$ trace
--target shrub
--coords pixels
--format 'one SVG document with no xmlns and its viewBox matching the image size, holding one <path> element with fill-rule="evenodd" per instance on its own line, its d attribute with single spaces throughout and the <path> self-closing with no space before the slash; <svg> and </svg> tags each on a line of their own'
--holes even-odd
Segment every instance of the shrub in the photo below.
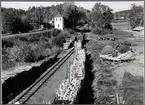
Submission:
<svg viewBox="0 0 145 105">
<path fill-rule="evenodd" d="M 58 35 L 60 32 L 60 30 L 54 28 L 54 30 L 53 28 L 50 32 L 50 36 L 53 37 L 59 36 Z"/>
<path fill-rule="evenodd" d="M 36 60 L 38 55 L 37 56 L 38 51 L 34 50 L 37 48 L 33 49 L 32 50 L 32 46 L 28 45 L 22 45 L 20 46 L 14 46 L 12 49 L 11 47 L 9 53 L 8 57 L 9 55 L 9 60 L 13 61 L 22 62 L 31 62 Z"/>
<path fill-rule="evenodd" d="M 27 41 L 23 41 L 18 38 L 16 38 L 12 40 L 14 44 L 14 46 L 20 46 L 27 45 L 28 42 Z"/>
<path fill-rule="evenodd" d="M 97 27 L 93 26 L 95 27 L 92 27 L 92 33 L 95 34 L 101 34 L 102 30 L 101 28 Z"/>
<path fill-rule="evenodd" d="M 120 53 L 124 53 L 130 50 L 131 51 L 132 51 L 131 47 L 131 43 L 127 41 L 126 41 L 119 43 L 116 47 L 116 48 Z"/>
<path fill-rule="evenodd" d="M 64 42 L 65 42 L 65 37 L 70 37 L 69 31 L 68 33 L 67 31 L 61 32 L 60 30 L 54 29 L 50 31 L 52 32 L 38 33 L 34 33 L 36 34 L 22 36 L 10 37 L 2 39 L 2 58 L 2 64 L 4 69 L 7 68 L 13 67 L 18 62 L 33 62 L 41 60 L 48 56 L 52 54 L 55 54 L 60 51 L 60 47 L 62 47 Z M 54 36 L 50 37 L 51 33 Z"/>
<path fill-rule="evenodd" d="M 8 48 L 5 50 L 5 54 L 2 55 L 2 69 L 5 70 L 9 68 L 14 67 L 16 63 L 15 60 L 10 58 L 10 48 Z"/>
<path fill-rule="evenodd" d="M 6 47 L 4 48 L 11 47 L 15 44 L 9 39 L 7 39 L 3 40 L 2 38 L 2 48 Z"/>
<path fill-rule="evenodd" d="M 105 28 L 96 27 L 98 26 L 93 26 L 92 29 L 92 33 L 95 34 L 112 34 L 112 29 L 110 28 L 111 26 L 109 28 L 103 27 Z"/>
<path fill-rule="evenodd" d="M 21 56 L 20 55 L 21 51 L 20 47 L 16 46 L 15 46 L 11 48 L 10 49 L 9 56 L 10 60 L 15 61 L 21 61 Z"/>
<path fill-rule="evenodd" d="M 28 62 L 29 61 L 29 57 L 31 54 L 31 46 L 29 45 L 22 45 L 24 46 L 19 46 L 20 48 L 20 52 L 18 56 L 18 59 L 20 56 L 20 61 L 23 62 Z"/>
<path fill-rule="evenodd" d="M 43 46 L 39 44 L 32 47 L 33 46 L 25 46 L 22 48 L 22 52 L 23 51 L 21 56 L 23 56 L 23 61 L 26 62 L 33 62 L 41 60 L 45 58 L 45 57 L 50 55 L 51 53 L 51 52 L 50 48 L 45 48 L 45 46 Z"/>
<path fill-rule="evenodd" d="M 74 34 L 74 31 L 71 29 L 66 29 L 66 32 L 67 30 L 70 34 Z"/>
<path fill-rule="evenodd" d="M 63 31 L 59 33 L 59 36 L 64 36 L 66 38 L 70 38 L 71 36 L 69 32 L 67 31 Z"/>
<path fill-rule="evenodd" d="M 26 47 L 26 45 L 22 50 L 25 52 L 23 53 L 22 53 L 24 58 L 24 62 L 33 62 L 38 61 L 43 59 L 50 54 L 50 52 L 46 52 L 45 50 L 49 51 L 47 50 L 49 49 L 46 49 L 42 46 L 38 45 L 33 48 L 29 46 L 30 47 Z M 23 50 L 26 49 L 25 51 Z"/>
<path fill-rule="evenodd" d="M 52 51 L 52 55 L 55 54 L 57 54 L 61 49 L 59 47 L 55 46 L 50 50 Z"/>
<path fill-rule="evenodd" d="M 35 41 L 39 41 L 39 37 L 40 39 L 39 35 L 41 35 L 41 33 L 36 33 L 38 34 L 34 34 L 27 36 L 28 41 L 35 42 Z"/>
<path fill-rule="evenodd" d="M 11 68 L 15 66 L 16 64 L 16 62 L 12 61 L 10 61 L 8 55 L 3 55 L 2 58 L 2 70 L 8 70 L 6 69 Z"/>
<path fill-rule="evenodd" d="M 60 34 L 60 35 L 54 38 L 53 41 L 54 44 L 59 47 L 63 47 L 63 43 L 65 42 L 65 36 L 62 34 Z"/>
<path fill-rule="evenodd" d="M 49 48 L 47 48 L 43 50 L 42 55 L 42 56 L 46 57 L 52 54 L 52 50 Z"/>
</svg>

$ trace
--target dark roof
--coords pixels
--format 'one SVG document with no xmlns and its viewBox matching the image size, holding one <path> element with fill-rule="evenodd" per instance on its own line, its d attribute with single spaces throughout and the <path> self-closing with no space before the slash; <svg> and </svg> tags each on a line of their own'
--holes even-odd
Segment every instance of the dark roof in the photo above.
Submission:
<svg viewBox="0 0 145 105">
<path fill-rule="evenodd" d="M 54 17 L 64 17 L 60 14 L 58 14 Z"/>
</svg>

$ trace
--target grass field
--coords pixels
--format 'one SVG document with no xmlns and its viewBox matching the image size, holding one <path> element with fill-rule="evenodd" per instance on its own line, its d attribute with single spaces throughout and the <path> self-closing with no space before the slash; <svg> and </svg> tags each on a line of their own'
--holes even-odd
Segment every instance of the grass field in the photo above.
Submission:
<svg viewBox="0 0 145 105">
<path fill-rule="evenodd" d="M 89 51 L 92 57 L 93 61 L 93 68 L 92 72 L 94 73 L 94 80 L 92 85 L 94 92 L 95 101 L 94 104 L 105 104 L 110 105 L 108 104 L 115 105 L 116 101 L 115 97 L 118 85 L 122 84 L 122 79 L 125 72 L 126 71 L 136 76 L 143 76 L 144 64 L 143 55 L 144 57 L 143 47 L 144 45 L 143 44 L 144 42 L 143 37 L 139 37 L 140 32 L 134 32 L 128 29 L 130 28 L 130 27 L 128 23 L 113 23 L 113 27 L 114 29 L 113 34 L 103 35 L 101 37 L 115 37 L 117 39 L 116 41 L 102 40 L 96 40 L 98 39 L 96 38 L 101 36 L 99 35 L 92 34 L 87 32 L 88 38 L 90 40 L 86 46 L 87 47 L 87 51 Z M 112 62 L 106 61 L 101 60 L 99 56 L 104 46 L 109 45 L 113 46 L 114 47 L 120 43 L 124 42 L 125 41 L 126 41 L 131 44 L 131 47 L 135 55 L 135 59 L 134 61 L 119 63 Z M 124 47 L 121 48 L 124 50 Z M 111 95 L 112 97 L 112 98 L 110 97 Z"/>
<path fill-rule="evenodd" d="M 130 27 L 129 22 L 123 22 L 121 23 L 112 23 L 113 29 L 120 29 L 118 30 L 122 29 L 120 30 L 127 29 L 127 30 L 131 29 L 131 25 Z"/>
</svg>

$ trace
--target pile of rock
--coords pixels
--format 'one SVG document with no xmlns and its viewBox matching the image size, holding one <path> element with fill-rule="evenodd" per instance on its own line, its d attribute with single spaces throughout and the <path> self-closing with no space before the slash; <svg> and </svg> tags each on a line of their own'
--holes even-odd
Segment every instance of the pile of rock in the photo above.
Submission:
<svg viewBox="0 0 145 105">
<path fill-rule="evenodd" d="M 70 66 L 68 76 L 68 78 L 62 81 L 62 82 L 56 90 L 56 101 L 60 100 L 62 101 L 62 105 L 63 103 L 64 105 L 63 100 L 69 102 L 68 104 L 73 104 L 76 99 L 78 93 L 81 87 L 82 82 L 85 76 L 84 67 L 85 59 L 86 61 L 85 51 L 86 50 L 82 49 L 82 45 L 80 41 L 76 42 L 75 42 L 74 46 L 75 51 L 74 55 L 73 62 Z"/>
</svg>

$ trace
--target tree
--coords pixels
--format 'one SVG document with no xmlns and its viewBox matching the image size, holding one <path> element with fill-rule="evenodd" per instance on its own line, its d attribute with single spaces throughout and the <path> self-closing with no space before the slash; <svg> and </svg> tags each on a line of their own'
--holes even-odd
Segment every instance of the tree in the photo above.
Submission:
<svg viewBox="0 0 145 105">
<path fill-rule="evenodd" d="M 141 6 L 136 6 L 136 4 L 132 4 L 131 7 L 130 13 L 129 16 L 130 24 L 132 28 L 136 28 L 134 27 L 141 25 L 139 26 L 143 26 L 144 21 L 143 20 L 143 7 Z"/>
<path fill-rule="evenodd" d="M 15 29 L 13 27 L 14 23 L 18 23 L 17 22 L 21 24 L 20 20 L 21 22 L 21 16 L 25 14 L 25 11 L 20 9 L 19 10 L 11 8 L 7 9 L 6 8 L 2 8 L 2 24 L 3 30 L 7 33 L 14 33 L 12 31 Z"/>
<path fill-rule="evenodd" d="M 105 34 L 107 32 L 112 32 L 110 31 L 105 31 L 108 30 L 112 30 L 111 21 L 113 20 L 113 16 L 112 9 L 107 6 L 103 5 L 100 3 L 96 3 L 93 8 L 91 14 L 92 20 L 91 18 L 92 22 L 92 32 L 94 33 L 101 34 Z"/>
<path fill-rule="evenodd" d="M 23 26 L 23 24 L 20 18 L 13 18 L 12 27 L 11 29 L 10 29 L 13 34 L 15 34 L 19 32 L 21 32 L 21 30 Z"/>
<path fill-rule="evenodd" d="M 64 19 L 64 24 L 66 28 L 74 28 L 78 25 L 82 24 L 86 24 L 88 22 L 88 18 L 86 14 L 87 12 L 90 13 L 87 10 L 81 7 L 77 7 L 74 2 L 65 2 L 64 4 L 60 4 L 55 6 L 54 5 L 46 7 L 41 7 L 43 6 L 38 7 L 32 6 L 34 7 L 29 7 L 29 9 L 27 11 L 14 9 L 10 8 L 9 9 L 3 8 L 2 9 L 2 25 L 4 29 L 7 33 L 12 31 L 13 30 L 17 31 L 13 28 L 13 25 L 18 22 L 20 24 L 22 24 L 27 27 L 25 31 L 26 33 L 26 30 L 31 30 L 32 28 L 30 24 L 30 23 L 34 25 L 32 26 L 35 28 L 37 28 L 41 25 L 39 24 L 47 23 L 55 17 L 55 15 L 59 14 L 63 15 Z M 24 32 L 24 30 L 19 30 L 20 32 Z M 27 26 L 30 25 L 30 27 Z M 14 26 L 14 27 L 18 27 L 16 26 Z M 19 27 L 18 29 L 20 29 Z M 13 22 L 14 20 L 14 23 Z M 21 21 L 23 22 L 20 22 Z"/>
<path fill-rule="evenodd" d="M 78 7 L 73 4 L 75 3 L 64 3 L 63 9 L 64 9 L 63 15 L 64 17 L 65 24 L 64 24 L 66 28 L 73 28 L 73 29 L 78 25 L 80 20 L 81 20 L 84 15 L 84 13 L 80 11 Z"/>
</svg>

